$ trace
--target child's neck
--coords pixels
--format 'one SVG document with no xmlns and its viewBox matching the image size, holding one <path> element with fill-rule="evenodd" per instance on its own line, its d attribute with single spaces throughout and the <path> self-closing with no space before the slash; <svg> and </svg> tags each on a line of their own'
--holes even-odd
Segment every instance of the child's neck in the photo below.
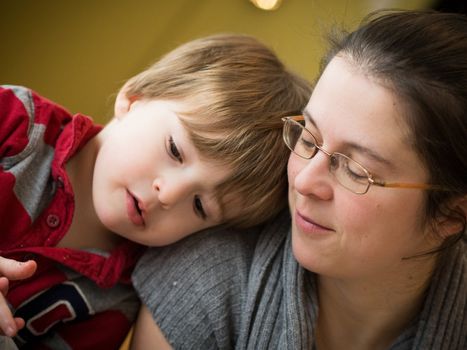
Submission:
<svg viewBox="0 0 467 350">
<path fill-rule="evenodd" d="M 119 236 L 109 231 L 99 220 L 94 209 L 92 198 L 92 183 L 94 166 L 98 149 L 98 138 L 94 137 L 77 153 L 67 162 L 66 169 L 74 192 L 75 208 L 72 223 L 68 231 L 57 246 L 79 249 L 95 248 L 103 250 L 110 251 L 120 241 Z"/>
</svg>

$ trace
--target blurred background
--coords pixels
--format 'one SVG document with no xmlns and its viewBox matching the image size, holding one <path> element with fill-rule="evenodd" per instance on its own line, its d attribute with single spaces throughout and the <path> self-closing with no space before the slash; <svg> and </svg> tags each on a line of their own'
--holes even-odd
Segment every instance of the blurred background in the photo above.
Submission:
<svg viewBox="0 0 467 350">
<path fill-rule="evenodd" d="M 324 35 L 333 25 L 353 29 L 366 14 L 380 8 L 391 8 L 420 9 L 444 6 L 446 10 L 465 10 L 465 0 L 438 1 L 432 0 L 282 0 L 278 8 L 271 11 L 260 10 L 249 0 L 85 0 L 76 1 L 62 0 L 2 0 L 0 4 L 0 30 L 2 34 L 0 49 L 0 84 L 15 84 L 24 85 L 61 104 L 74 113 L 78 112 L 92 116 L 97 122 L 104 123 L 112 116 L 114 97 L 124 81 L 145 68 L 166 52 L 184 42 L 198 37 L 221 32 L 232 32 L 254 35 L 273 49 L 289 68 L 311 80 L 316 76 L 320 57 L 325 48 Z"/>
</svg>

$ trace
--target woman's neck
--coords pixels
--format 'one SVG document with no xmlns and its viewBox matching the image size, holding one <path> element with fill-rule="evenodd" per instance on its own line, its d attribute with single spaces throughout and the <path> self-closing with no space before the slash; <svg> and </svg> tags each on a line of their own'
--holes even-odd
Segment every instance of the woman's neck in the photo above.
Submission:
<svg viewBox="0 0 467 350">
<path fill-rule="evenodd" d="M 356 349 L 360 350 L 369 349 L 375 350 L 388 348 L 418 314 L 424 299 L 426 289 L 431 277 L 436 262 L 434 257 L 423 259 L 417 259 L 401 261 L 399 268 L 394 270 L 391 276 L 357 281 L 337 279 L 320 276 L 318 280 L 319 306 L 319 313 L 316 331 L 317 346 L 318 350 L 339 349 Z"/>
</svg>

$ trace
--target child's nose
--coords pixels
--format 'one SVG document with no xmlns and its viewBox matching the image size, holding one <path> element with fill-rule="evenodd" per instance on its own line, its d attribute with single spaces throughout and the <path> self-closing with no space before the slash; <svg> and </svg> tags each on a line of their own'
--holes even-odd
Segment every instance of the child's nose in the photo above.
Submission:
<svg viewBox="0 0 467 350">
<path fill-rule="evenodd" d="M 169 179 L 165 179 L 159 178 L 160 179 L 155 179 L 152 186 L 160 203 L 163 208 L 169 208 L 185 199 L 189 194 L 190 185 L 189 181 L 182 179 L 177 179 L 173 178 Z"/>
</svg>

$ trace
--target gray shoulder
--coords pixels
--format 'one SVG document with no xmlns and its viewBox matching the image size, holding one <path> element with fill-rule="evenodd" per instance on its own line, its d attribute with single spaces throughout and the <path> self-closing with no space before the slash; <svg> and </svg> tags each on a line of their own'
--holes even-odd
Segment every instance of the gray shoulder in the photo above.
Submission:
<svg viewBox="0 0 467 350">
<path fill-rule="evenodd" d="M 239 231 L 215 228 L 191 236 L 170 246 L 161 248 L 150 248 L 139 261 L 132 276 L 133 283 L 143 303 L 147 306 L 156 322 L 171 344 L 179 349 L 193 349 L 230 348 L 239 327 L 240 313 L 248 279 L 249 269 L 258 235 L 259 229 Z"/>
<path fill-rule="evenodd" d="M 154 319 L 168 340 L 176 349 L 231 349 L 236 340 L 241 326 L 241 321 L 250 281 L 252 264 L 256 255 L 264 255 L 264 246 L 279 246 L 269 243 L 283 239 L 269 239 L 275 236 L 285 237 L 289 221 L 287 213 L 273 220 L 266 225 L 247 230 L 235 230 L 223 228 L 213 228 L 191 236 L 170 246 L 159 248 L 150 248 L 139 261 L 132 276 L 133 283 L 142 301 L 152 313 Z"/>
<path fill-rule="evenodd" d="M 182 284 L 187 288 L 189 283 L 196 284 L 203 277 L 207 275 L 218 276 L 220 271 L 224 275 L 236 275 L 242 270 L 248 267 L 259 232 L 259 228 L 240 231 L 219 227 L 195 234 L 181 241 L 166 247 L 148 249 L 138 263 L 133 273 L 132 279 L 135 286 L 144 298 L 146 290 L 149 292 L 155 288 L 159 291 L 163 285 L 171 290 L 178 285 Z"/>
</svg>

